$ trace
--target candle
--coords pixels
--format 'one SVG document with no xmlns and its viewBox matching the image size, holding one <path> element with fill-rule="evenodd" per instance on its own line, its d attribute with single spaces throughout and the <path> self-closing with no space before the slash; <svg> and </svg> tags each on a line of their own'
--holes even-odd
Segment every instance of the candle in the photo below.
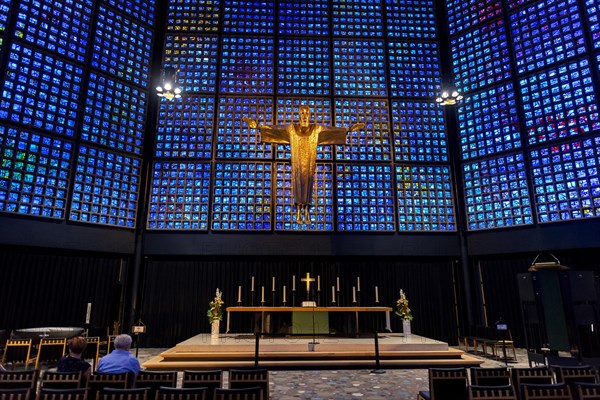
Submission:
<svg viewBox="0 0 600 400">
<path fill-rule="evenodd" d="M 335 286 L 332 286 L 332 303 L 335 303 L 336 302 L 335 293 Z"/>
<path fill-rule="evenodd" d="M 340 289 L 340 283 L 339 278 L 338 276 L 336 280 L 337 286 L 337 290 L 339 293 Z"/>
<path fill-rule="evenodd" d="M 375 302 L 378 303 L 379 301 L 378 292 L 378 288 L 379 287 L 375 286 Z"/>
<path fill-rule="evenodd" d="M 357 277 L 357 291 L 360 292 L 360 277 Z"/>
<path fill-rule="evenodd" d="M 286 301 L 286 287 L 284 284 L 283 289 L 283 300 L 282 300 L 284 304 Z"/>
<path fill-rule="evenodd" d="M 251 291 L 254 292 L 254 276 L 252 276 L 251 281 Z"/>
<path fill-rule="evenodd" d="M 356 293 L 355 288 L 353 285 L 352 290 L 353 302 L 356 302 Z"/>
<path fill-rule="evenodd" d="M 261 301 L 263 304 L 265 300 L 264 299 L 264 286 L 261 286 Z"/>
<path fill-rule="evenodd" d="M 295 279 L 295 275 L 293 275 L 292 282 L 292 291 L 295 291 L 296 289 Z"/>
<path fill-rule="evenodd" d="M 275 291 L 275 277 L 272 277 L 272 291 Z"/>
<path fill-rule="evenodd" d="M 322 290 L 320 288 L 320 275 L 318 275 L 317 280 L 317 289 L 318 291 Z"/>
<path fill-rule="evenodd" d="M 90 323 L 91 312 L 92 304 L 93 303 L 87 303 L 87 307 L 86 314 L 85 323 L 88 324 Z"/>
<path fill-rule="evenodd" d="M 242 285 L 238 286 L 238 303 L 241 303 L 241 286 Z"/>
</svg>

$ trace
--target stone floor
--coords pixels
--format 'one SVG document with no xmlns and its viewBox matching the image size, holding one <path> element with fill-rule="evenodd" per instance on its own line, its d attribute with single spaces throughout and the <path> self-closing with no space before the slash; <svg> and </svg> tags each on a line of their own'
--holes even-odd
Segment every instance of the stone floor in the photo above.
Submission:
<svg viewBox="0 0 600 400">
<path fill-rule="evenodd" d="M 388 399 L 400 400 L 409 399 L 415 399 L 419 390 L 427 390 L 428 386 L 427 369 L 396 369 L 380 370 L 384 373 L 374 373 L 370 370 L 359 369 L 357 370 L 287 370 L 270 371 L 270 392 L 272 400 L 304 399 L 315 400 L 326 400 L 367 399 L 371 400 Z M 166 349 L 139 349 L 138 359 L 143 362 L 153 357 Z M 523 367 L 528 366 L 525 350 L 517 349 L 517 363 L 511 361 L 508 365 L 512 367 Z M 484 362 L 482 367 L 504 366 L 504 362 L 481 357 Z M 227 387 L 226 380 L 223 385 Z"/>
</svg>

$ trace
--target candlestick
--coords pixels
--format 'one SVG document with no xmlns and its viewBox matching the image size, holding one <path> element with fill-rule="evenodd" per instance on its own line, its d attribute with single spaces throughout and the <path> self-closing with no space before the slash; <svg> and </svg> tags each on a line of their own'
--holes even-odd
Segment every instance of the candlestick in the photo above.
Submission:
<svg viewBox="0 0 600 400">
<path fill-rule="evenodd" d="M 251 279 L 251 292 L 254 292 L 254 276 L 252 276 Z"/>
<path fill-rule="evenodd" d="M 378 303 L 379 303 L 378 291 L 378 287 L 376 285 L 375 288 L 375 302 Z"/>
<path fill-rule="evenodd" d="M 319 291 L 321 290 L 320 285 L 320 275 L 318 275 L 317 280 L 317 290 Z"/>
<path fill-rule="evenodd" d="M 296 290 L 295 275 L 293 275 L 292 282 L 292 291 L 295 291 Z"/>
<path fill-rule="evenodd" d="M 357 277 L 357 292 L 360 292 L 360 277 Z"/>
<path fill-rule="evenodd" d="M 261 303 L 264 303 L 265 299 L 264 301 L 264 286 L 261 286 Z"/>
<path fill-rule="evenodd" d="M 275 277 L 272 277 L 272 291 L 275 291 Z"/>
<path fill-rule="evenodd" d="M 357 302 L 356 301 L 356 291 L 354 285 L 352 288 L 353 303 Z"/>
<path fill-rule="evenodd" d="M 238 286 L 238 303 L 241 303 L 241 286 L 242 285 Z"/>
<path fill-rule="evenodd" d="M 337 286 L 337 290 L 339 293 L 340 289 L 340 281 L 338 276 L 336 279 Z"/>
<path fill-rule="evenodd" d="M 286 287 L 284 284 L 283 289 L 283 300 L 282 300 L 284 304 L 286 301 Z"/>
<path fill-rule="evenodd" d="M 335 303 L 336 302 L 335 295 L 335 286 L 332 286 L 332 303 Z"/>
</svg>

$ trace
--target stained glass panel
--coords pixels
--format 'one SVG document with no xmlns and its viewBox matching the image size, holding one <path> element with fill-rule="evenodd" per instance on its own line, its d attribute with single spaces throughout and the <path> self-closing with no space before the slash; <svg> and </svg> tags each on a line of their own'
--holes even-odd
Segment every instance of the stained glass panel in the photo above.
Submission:
<svg viewBox="0 0 600 400">
<path fill-rule="evenodd" d="M 378 37 L 382 36 L 383 29 L 381 5 L 379 0 L 333 0 L 332 9 L 332 23 L 334 36 L 357 36 Z"/>
<path fill-rule="evenodd" d="M 334 60 L 333 67 L 335 91 L 335 95 L 340 96 L 346 96 L 350 95 L 361 96 L 387 96 L 385 72 L 385 53 L 383 41 L 354 40 L 350 39 L 348 40 L 334 40 L 333 45 L 333 54 Z"/>
<path fill-rule="evenodd" d="M 436 25 L 435 9 L 433 0 L 413 0 L 409 1 L 395 0 L 386 0 L 385 9 L 385 15 L 387 22 L 387 37 L 392 38 L 403 39 L 432 40 L 437 38 Z"/>
<path fill-rule="evenodd" d="M 167 24 L 166 28 L 168 31 L 218 33 L 220 0 L 205 0 L 200 2 L 187 0 L 170 0 L 167 15 Z"/>
<path fill-rule="evenodd" d="M 277 76 L 278 94 L 293 95 L 330 95 L 331 91 L 330 77 L 331 69 L 331 64 L 329 54 L 329 41 L 318 39 L 280 39 L 278 47 L 278 61 Z"/>
<path fill-rule="evenodd" d="M 446 4 L 448 15 L 449 34 L 453 35 L 460 32 L 500 16 L 502 12 L 502 5 L 500 1 L 488 0 L 446 0 Z"/>
<path fill-rule="evenodd" d="M 155 6 L 156 2 L 152 0 L 101 0 L 114 8 L 121 11 L 127 15 L 131 16 L 134 20 L 142 22 L 150 26 L 154 26 L 155 12 Z"/>
<path fill-rule="evenodd" d="M 224 37 L 222 45 L 221 76 L 220 93 L 262 94 L 273 94 L 274 51 L 273 38 Z"/>
<path fill-rule="evenodd" d="M 329 9 L 327 0 L 298 0 L 294 1 L 279 1 L 279 33 L 283 35 L 303 36 L 304 35 L 316 36 L 329 35 Z"/>
<path fill-rule="evenodd" d="M 223 33 L 238 34 L 272 35 L 274 32 L 274 1 L 230 0 L 224 0 Z"/>
<path fill-rule="evenodd" d="M 390 88 L 392 96 L 413 97 L 436 97 L 440 91 L 441 76 L 440 69 L 440 61 L 437 43 L 419 42 L 396 42 L 388 41 L 389 54 L 390 76 Z"/>
<path fill-rule="evenodd" d="M 173 35 L 167 34 L 165 40 L 165 47 L 163 64 L 163 68 L 170 67 L 177 69 L 177 80 L 184 93 L 207 92 L 215 93 L 216 88 L 217 68 L 217 64 L 219 56 L 218 41 L 218 37 L 214 36 L 184 35 Z"/>
</svg>

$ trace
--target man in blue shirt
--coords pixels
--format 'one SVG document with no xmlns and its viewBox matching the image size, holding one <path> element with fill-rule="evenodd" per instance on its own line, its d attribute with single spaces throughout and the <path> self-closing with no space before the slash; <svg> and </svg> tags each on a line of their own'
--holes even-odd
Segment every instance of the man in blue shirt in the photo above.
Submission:
<svg viewBox="0 0 600 400">
<path fill-rule="evenodd" d="M 102 373 L 123 373 L 128 372 L 134 374 L 138 374 L 141 368 L 138 359 L 129 352 L 132 342 L 132 337 L 126 334 L 121 334 L 116 337 L 114 341 L 115 350 L 114 350 L 109 354 L 101 358 L 98 364 L 97 372 Z"/>
</svg>

